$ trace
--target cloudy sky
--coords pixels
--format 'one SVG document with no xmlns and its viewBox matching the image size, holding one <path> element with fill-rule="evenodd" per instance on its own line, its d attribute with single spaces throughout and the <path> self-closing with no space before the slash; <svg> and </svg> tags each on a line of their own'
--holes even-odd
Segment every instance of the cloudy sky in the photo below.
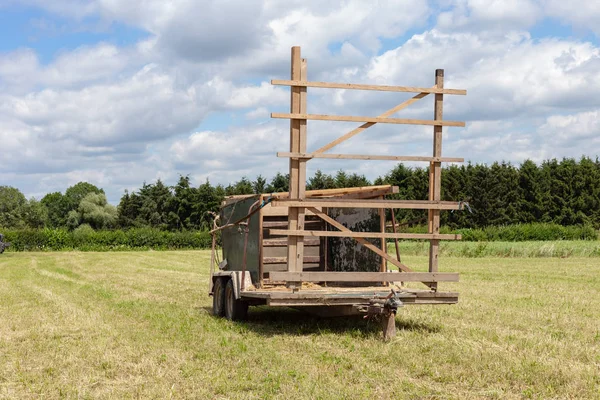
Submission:
<svg viewBox="0 0 600 400">
<path fill-rule="evenodd" d="M 600 156 L 600 6 L 596 0 L 399 0 L 395 1 L 227 0 L 211 2 L 196 0 L 0 0 L 0 185 L 11 185 L 36 198 L 84 180 L 104 188 L 111 202 L 116 203 L 125 189 L 132 190 L 159 178 L 172 185 L 180 174 L 189 174 L 195 185 L 205 181 L 227 184 L 245 176 L 253 178 L 287 171 L 289 160 L 275 157 L 277 151 L 289 151 L 289 122 L 269 119 L 269 112 L 289 112 L 289 87 L 271 87 L 270 79 L 289 79 L 290 46 L 299 45 L 308 61 L 308 80 L 432 87 L 436 68 L 445 68 L 445 87 L 469 90 L 467 96 L 446 96 L 444 119 L 468 121 L 466 128 L 444 128 L 444 154 L 478 162 L 540 160 L 556 157 Z M 431 155 L 432 127 L 376 126 L 331 151 L 335 152 L 404 155 Z M 309 113 L 376 116 L 408 98 L 409 94 L 309 89 L 308 106 Z M 341 168 L 375 178 L 392 168 L 393 162 L 309 161 L 309 175 L 318 168 L 332 173 Z M 358 125 L 349 123 L 308 121 L 308 151 L 321 146 Z M 433 100 L 432 95 L 394 116 L 432 119 Z"/>
</svg>

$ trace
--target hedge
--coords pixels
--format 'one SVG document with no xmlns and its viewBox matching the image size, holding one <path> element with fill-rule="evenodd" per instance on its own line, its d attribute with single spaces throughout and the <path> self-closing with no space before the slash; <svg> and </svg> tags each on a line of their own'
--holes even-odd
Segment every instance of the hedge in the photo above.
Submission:
<svg viewBox="0 0 600 400">
<path fill-rule="evenodd" d="M 480 229 L 461 229 L 451 230 L 446 227 L 440 229 L 440 233 L 455 233 L 462 234 L 462 241 L 488 242 L 497 241 L 509 242 L 528 241 L 545 241 L 568 240 L 598 240 L 598 232 L 590 225 L 563 226 L 551 223 L 531 223 L 527 224 L 518 224 L 503 226 L 491 226 Z M 416 233 L 426 233 L 427 227 L 423 226 L 406 229 L 407 232 Z"/>
<path fill-rule="evenodd" d="M 69 231 L 65 229 L 26 229 L 22 230 L 8 229 L 0 230 L 5 236 L 5 240 L 12 244 L 7 251 L 55 251 L 66 250 L 99 251 L 140 250 L 203 249 L 210 248 L 212 241 L 211 235 L 206 231 L 193 231 L 171 232 L 148 228 L 140 228 L 125 230 L 109 230 L 95 231 L 88 226 L 82 226 L 74 231 Z"/>
</svg>

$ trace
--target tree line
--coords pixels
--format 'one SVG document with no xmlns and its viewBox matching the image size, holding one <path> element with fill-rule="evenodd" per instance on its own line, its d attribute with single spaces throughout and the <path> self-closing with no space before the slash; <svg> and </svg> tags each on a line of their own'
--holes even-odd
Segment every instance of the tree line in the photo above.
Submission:
<svg viewBox="0 0 600 400">
<path fill-rule="evenodd" d="M 480 228 L 521 223 L 546 222 L 564 225 L 591 225 L 600 229 L 600 161 L 584 157 L 579 160 L 569 158 L 547 160 L 538 165 L 529 159 L 518 166 L 507 163 L 451 165 L 442 169 L 442 200 L 468 202 L 471 211 L 442 212 L 442 224 L 450 228 Z M 282 192 L 288 191 L 288 176 L 278 173 L 269 181 L 260 175 L 253 180 L 244 177 L 232 184 L 214 186 L 208 181 L 195 187 L 188 176 L 181 176 L 175 185 L 167 186 L 160 179 L 154 183 L 144 183 L 140 189 L 132 192 L 125 191 L 116 207 L 107 202 L 104 190 L 86 182 L 81 182 L 66 189 L 64 194 L 60 192 L 49 193 L 40 200 L 26 198 L 18 189 L 0 185 L 0 226 L 7 228 L 67 228 L 72 230 L 86 224 L 97 230 L 121 228 L 125 229 L 149 227 L 172 231 L 207 229 L 225 197 L 231 195 Z M 318 171 L 307 181 L 307 190 L 387 184 L 398 186 L 400 191 L 393 198 L 424 200 L 428 198 L 428 168 L 414 167 L 399 164 L 390 171 L 371 182 L 362 175 L 350 174 L 340 171 L 332 175 Z M 397 220 L 410 226 L 425 223 L 426 212 L 422 210 L 396 210 Z"/>
</svg>

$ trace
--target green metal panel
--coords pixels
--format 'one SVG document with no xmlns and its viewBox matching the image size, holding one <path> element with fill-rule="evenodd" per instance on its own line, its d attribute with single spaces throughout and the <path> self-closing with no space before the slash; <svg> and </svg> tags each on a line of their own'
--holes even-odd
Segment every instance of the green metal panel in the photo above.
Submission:
<svg viewBox="0 0 600 400">
<path fill-rule="evenodd" d="M 234 271 L 241 271 L 243 264 L 244 247 L 245 237 L 245 225 L 236 226 L 222 229 L 223 256 L 227 261 L 228 265 L 227 269 Z M 259 277 L 259 211 L 249 218 L 249 226 L 248 239 L 246 251 L 246 271 L 250 272 L 254 284 L 258 283 Z M 258 195 L 245 198 L 222 207 L 220 219 L 222 225 L 236 221 L 248 214 L 252 205 L 259 199 Z"/>
<path fill-rule="evenodd" d="M 329 254 L 329 263 L 328 270 L 336 271 L 355 272 L 376 272 L 380 271 L 381 261 L 381 257 L 372 251 L 363 246 L 354 239 L 350 238 L 338 238 L 332 237 L 328 238 Z M 328 215 L 351 230 L 357 232 L 380 232 L 380 218 L 379 211 L 375 209 L 349 208 L 329 208 Z M 382 245 L 380 239 L 373 238 L 365 239 L 379 248 Z"/>
</svg>

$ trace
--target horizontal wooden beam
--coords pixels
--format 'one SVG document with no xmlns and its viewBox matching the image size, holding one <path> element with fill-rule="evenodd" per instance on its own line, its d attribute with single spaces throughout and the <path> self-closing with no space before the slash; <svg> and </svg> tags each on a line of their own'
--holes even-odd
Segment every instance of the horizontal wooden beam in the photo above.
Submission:
<svg viewBox="0 0 600 400">
<path fill-rule="evenodd" d="M 349 237 L 354 238 L 358 237 L 363 238 L 378 238 L 417 239 L 430 240 L 434 239 L 439 240 L 461 240 L 462 236 L 459 234 L 437 234 L 399 233 L 364 232 L 350 232 L 330 231 L 298 230 L 288 230 L 270 229 L 270 235 L 276 235 L 314 237 Z"/>
<path fill-rule="evenodd" d="M 308 190 L 306 192 L 306 197 L 311 197 L 334 196 L 353 193 L 360 192 L 368 192 L 376 190 L 382 190 L 389 189 L 391 193 L 399 188 L 397 186 L 387 185 L 372 185 L 370 186 L 326 189 Z M 270 197 L 277 198 L 284 198 L 289 197 L 289 192 L 275 192 L 277 193 L 266 194 L 262 194 L 262 198 L 266 199 Z M 254 195 L 233 195 L 226 198 L 237 198 L 235 197 L 246 198 Z"/>
<path fill-rule="evenodd" d="M 320 158 L 323 159 L 348 159 L 371 160 L 409 161 L 414 161 L 418 162 L 422 161 L 427 162 L 464 162 L 464 158 L 437 157 L 421 156 L 399 156 L 377 155 L 342 154 L 318 153 L 300 153 L 278 152 L 276 156 L 281 157 L 304 159 Z"/>
<path fill-rule="evenodd" d="M 314 120 L 329 121 L 363 122 L 397 124 L 417 125 L 438 126 L 442 126 L 465 127 L 465 122 L 459 121 L 432 120 L 410 119 L 390 118 L 359 116 L 319 115 L 321 114 L 307 114 L 275 113 L 271 113 L 271 118 L 286 119 Z"/>
<path fill-rule="evenodd" d="M 448 89 L 432 88 L 410 87 L 400 86 L 378 85 L 342 83 L 315 82 L 288 80 L 271 80 L 272 85 L 292 86 L 339 89 L 368 90 L 380 91 L 399 92 L 422 93 L 451 94 L 452 95 L 466 95 L 468 91 L 460 89 Z"/>
<path fill-rule="evenodd" d="M 275 281 L 308 282 L 401 282 L 459 282 L 459 273 L 449 273 L 407 272 L 270 272 L 270 280 Z"/>
<path fill-rule="evenodd" d="M 416 200 L 359 200 L 351 199 L 313 199 L 299 200 L 279 199 L 272 201 L 273 206 L 302 207 L 322 207 L 345 208 L 370 208 L 379 209 L 383 208 L 404 209 L 423 209 L 446 210 L 459 210 L 463 208 L 461 202 Z"/>
<path fill-rule="evenodd" d="M 287 263 L 287 257 L 264 257 L 263 259 L 263 263 L 266 264 L 283 264 Z M 303 258 L 303 262 L 308 263 L 319 263 L 320 261 L 320 256 L 304 256 Z"/>
</svg>

